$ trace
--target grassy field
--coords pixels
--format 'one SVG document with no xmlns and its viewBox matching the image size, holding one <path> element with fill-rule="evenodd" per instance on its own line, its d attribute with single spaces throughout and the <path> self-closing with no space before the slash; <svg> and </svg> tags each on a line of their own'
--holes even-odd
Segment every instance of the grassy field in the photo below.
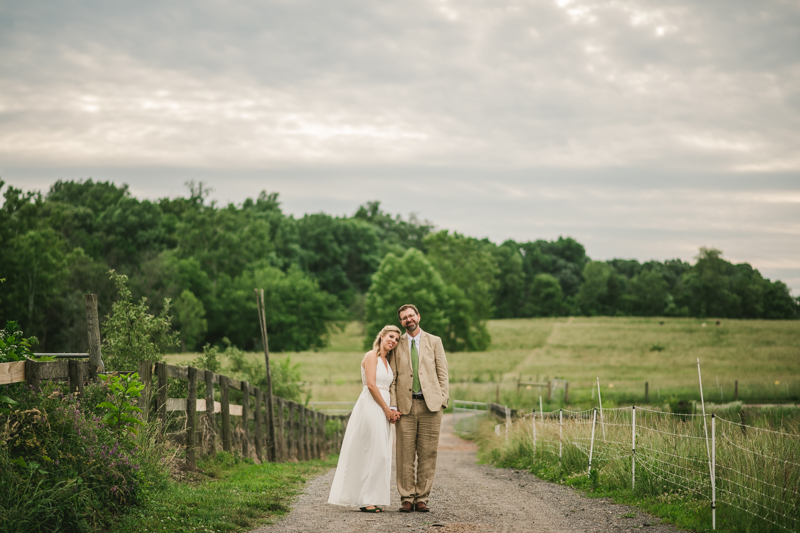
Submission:
<svg viewBox="0 0 800 533">
<path fill-rule="evenodd" d="M 746 402 L 784 402 L 800 400 L 800 321 L 723 320 L 718 326 L 715 320 L 654 318 L 573 317 L 569 318 L 493 320 L 488 325 L 493 344 L 487 352 L 448 353 L 451 382 L 451 398 L 483 401 L 495 399 L 499 387 L 501 401 L 522 407 L 538 404 L 539 388 L 517 390 L 516 381 L 542 381 L 556 377 L 570 381 L 570 403 L 589 404 L 596 400 L 591 386 L 600 378 L 604 404 L 643 402 L 645 382 L 649 382 L 651 403 L 663 402 L 674 396 L 699 400 L 696 358 L 701 360 L 706 401 L 729 401 L 733 399 L 735 380 L 739 381 L 739 398 Z M 313 401 L 354 401 L 361 390 L 359 364 L 363 354 L 363 325 L 351 322 L 343 331 L 334 332 L 326 349 L 314 352 L 272 354 L 275 359 L 290 357 L 293 363 L 300 363 L 303 378 L 309 385 Z M 184 364 L 194 358 L 194 354 L 168 355 L 169 362 Z M 563 389 L 555 392 L 555 403 L 563 402 Z M 261 358 L 262 354 L 252 353 L 250 357 Z"/>
</svg>

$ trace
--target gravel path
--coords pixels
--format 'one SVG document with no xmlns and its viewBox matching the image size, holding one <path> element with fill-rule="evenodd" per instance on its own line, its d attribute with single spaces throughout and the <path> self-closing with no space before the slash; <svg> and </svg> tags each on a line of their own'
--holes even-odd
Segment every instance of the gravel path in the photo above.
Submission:
<svg viewBox="0 0 800 533">
<path fill-rule="evenodd" d="M 290 514 L 274 525 L 258 529 L 250 533 L 317 532 L 341 533 L 378 531 L 421 532 L 435 531 L 440 532 L 624 532 L 645 527 L 646 531 L 662 533 L 678 531 L 673 527 L 659 524 L 659 520 L 626 506 L 613 504 L 609 499 L 589 499 L 570 488 L 542 481 L 527 472 L 496 468 L 476 463 L 476 446 L 455 436 L 450 431 L 451 415 L 446 415 L 443 420 L 436 476 L 430 500 L 431 513 L 399 513 L 399 496 L 393 486 L 392 505 L 384 514 L 369 514 L 326 504 L 334 469 L 309 482 Z M 621 517 L 631 513 L 636 516 L 630 518 Z"/>
</svg>

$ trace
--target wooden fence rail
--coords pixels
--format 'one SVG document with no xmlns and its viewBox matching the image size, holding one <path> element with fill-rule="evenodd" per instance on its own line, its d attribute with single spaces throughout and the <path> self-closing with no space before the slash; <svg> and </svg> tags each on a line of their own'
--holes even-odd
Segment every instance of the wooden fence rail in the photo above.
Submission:
<svg viewBox="0 0 800 533">
<path fill-rule="evenodd" d="M 326 453 L 339 453 L 349 415 L 330 415 L 309 409 L 303 405 L 283 398 L 273 397 L 275 449 L 270 451 L 267 403 L 264 392 L 244 381 L 236 380 L 206 370 L 145 361 L 139 363 L 139 376 L 145 387 L 139 402 L 144 420 L 161 420 L 163 432 L 167 429 L 167 412 L 186 412 L 186 434 L 182 444 L 186 447 L 186 468 L 195 469 L 198 451 L 206 444 L 206 453 L 216 452 L 218 430 L 221 434 L 222 449 L 233 452 L 234 435 L 239 438 L 242 456 L 250 456 L 252 442 L 255 456 L 261 461 L 273 457 L 277 461 L 295 461 L 322 458 Z M 69 381 L 71 391 L 83 392 L 84 384 L 92 378 L 91 364 L 88 360 L 64 359 L 55 361 L 41 362 L 32 360 L 10 363 L 0 363 L 0 385 L 25 382 L 39 390 L 42 380 Z M 168 398 L 168 382 L 170 378 L 187 382 L 187 398 Z M 230 404 L 230 389 L 241 391 L 242 404 Z M 198 398 L 198 384 L 205 384 L 205 397 Z M 231 416 L 238 417 L 238 427 L 232 427 Z M 219 401 L 215 400 L 215 387 L 219 387 Z M 221 428 L 217 423 L 217 414 L 221 415 Z M 339 421 L 328 429 L 328 421 Z"/>
<path fill-rule="evenodd" d="M 217 412 L 221 415 L 222 448 L 233 452 L 234 428 L 239 436 L 242 456 L 250 456 L 252 443 L 256 457 L 261 461 L 274 456 L 276 461 L 306 460 L 323 457 L 327 453 L 338 453 L 349 415 L 330 415 L 311 410 L 300 404 L 283 398 L 273 397 L 275 427 L 274 432 L 276 437 L 274 455 L 269 447 L 269 422 L 266 410 L 268 405 L 262 391 L 245 381 L 231 379 L 227 376 L 206 371 L 202 374 L 205 385 L 205 398 L 197 398 L 198 369 L 144 361 L 140 363 L 139 374 L 146 387 L 139 404 L 145 418 L 157 417 L 166 422 L 166 412 L 183 411 L 187 413 L 186 436 L 184 443 L 187 449 L 187 467 L 194 468 L 200 427 L 209 451 L 215 449 L 217 430 Z M 167 394 L 168 378 L 188 381 L 188 398 L 169 398 Z M 241 391 L 242 405 L 230 403 L 230 389 Z M 340 421 L 328 431 L 326 426 L 329 421 Z M 203 413 L 205 424 L 199 424 L 198 413 Z M 219 386 L 219 401 L 214 401 L 216 386 Z M 231 416 L 240 417 L 237 425 L 232 422 Z M 149 402 L 155 396 L 155 404 L 151 410 Z M 154 396 L 153 392 L 153 374 L 156 375 Z"/>
</svg>

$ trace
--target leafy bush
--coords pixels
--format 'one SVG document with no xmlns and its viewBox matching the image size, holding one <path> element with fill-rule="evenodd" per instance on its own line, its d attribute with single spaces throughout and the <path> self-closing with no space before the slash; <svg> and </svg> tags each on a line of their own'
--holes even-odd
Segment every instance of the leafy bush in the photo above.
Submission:
<svg viewBox="0 0 800 533">
<path fill-rule="evenodd" d="M 146 303 L 147 298 L 142 298 L 138 303 L 134 303 L 131 292 L 127 285 L 127 276 L 118 274 L 111 269 L 110 276 L 117 288 L 119 299 L 112 306 L 112 311 L 103 324 L 102 328 L 104 361 L 108 370 L 134 370 L 140 361 L 162 361 L 164 353 L 170 348 L 178 345 L 178 334 L 171 329 L 170 300 L 165 298 L 163 310 L 158 316 L 151 315 Z"/>
<path fill-rule="evenodd" d="M 17 403 L 0 416 L 0 522 L 2 531 L 91 531 L 108 524 L 117 515 L 147 500 L 150 489 L 164 485 L 166 474 L 163 450 L 153 450 L 158 445 L 143 432 L 138 435 L 123 431 L 115 431 L 102 421 L 103 401 L 114 402 L 114 396 L 107 382 L 87 385 L 83 399 L 69 392 L 66 384 L 43 383 L 41 393 L 21 384 L 5 388 L 5 393 Z"/>
<path fill-rule="evenodd" d="M 24 361 L 26 357 L 33 357 L 31 347 L 39 342 L 35 337 L 23 338 L 23 333 L 17 322 L 9 320 L 3 329 L 0 329 L 0 363 Z"/>
</svg>

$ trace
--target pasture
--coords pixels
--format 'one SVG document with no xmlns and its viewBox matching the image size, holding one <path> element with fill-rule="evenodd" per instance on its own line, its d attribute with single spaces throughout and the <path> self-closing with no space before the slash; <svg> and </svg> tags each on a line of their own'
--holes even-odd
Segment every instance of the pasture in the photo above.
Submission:
<svg viewBox="0 0 800 533">
<path fill-rule="evenodd" d="M 451 382 L 451 398 L 494 402 L 499 389 L 501 402 L 528 409 L 538 404 L 539 389 L 523 387 L 517 392 L 517 381 L 543 381 L 553 378 L 568 379 L 570 404 L 588 404 L 596 402 L 593 386 L 600 377 L 604 405 L 643 403 L 645 382 L 649 382 L 649 403 L 666 403 L 670 398 L 699 399 L 696 358 L 700 358 L 706 402 L 725 402 L 733 400 L 735 380 L 739 381 L 739 399 L 747 403 L 775 403 L 796 402 L 800 397 L 800 321 L 724 320 L 718 326 L 715 319 L 618 317 L 565 317 L 559 318 L 493 320 L 488 323 L 493 345 L 486 352 L 448 353 Z M 363 354 L 363 325 L 353 322 L 340 331 L 332 332 L 329 346 L 319 351 L 271 354 L 276 361 L 287 357 L 301 365 L 301 373 L 311 392 L 311 401 L 354 401 L 361 391 L 359 364 Z M 166 357 L 171 364 L 187 364 L 196 354 L 176 354 Z M 557 389 L 552 404 L 563 403 L 564 389 Z M 249 357 L 260 360 L 263 354 L 250 352 Z"/>
</svg>

